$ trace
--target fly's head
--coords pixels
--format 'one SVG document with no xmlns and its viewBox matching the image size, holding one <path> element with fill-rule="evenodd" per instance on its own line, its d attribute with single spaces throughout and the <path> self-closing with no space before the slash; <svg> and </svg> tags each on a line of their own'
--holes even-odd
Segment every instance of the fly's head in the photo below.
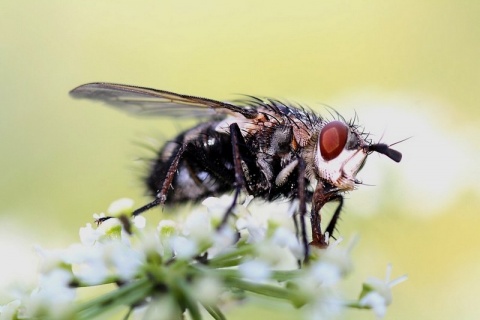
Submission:
<svg viewBox="0 0 480 320">
<path fill-rule="evenodd" d="M 401 161 L 402 154 L 395 150 L 391 149 L 388 145 L 380 143 L 372 144 L 356 129 L 356 126 L 349 125 L 340 120 L 336 120 L 327 123 L 321 128 L 316 146 L 315 161 L 318 174 L 321 179 L 329 183 L 340 190 L 345 191 L 352 190 L 359 182 L 356 178 L 357 173 L 361 170 L 369 154 L 375 151 L 385 155 L 397 162 Z"/>
</svg>

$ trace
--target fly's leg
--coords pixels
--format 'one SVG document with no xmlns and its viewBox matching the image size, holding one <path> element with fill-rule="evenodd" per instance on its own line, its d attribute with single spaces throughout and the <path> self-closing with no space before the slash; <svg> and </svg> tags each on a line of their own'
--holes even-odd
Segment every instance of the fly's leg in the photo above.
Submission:
<svg viewBox="0 0 480 320">
<path fill-rule="evenodd" d="M 342 195 L 337 195 L 333 197 L 328 201 L 338 201 L 339 203 L 326 229 L 325 230 L 325 234 L 328 234 L 331 238 L 334 231 L 340 215 L 343 205 L 343 203 L 344 199 Z"/>
<path fill-rule="evenodd" d="M 298 213 L 299 207 L 299 202 L 298 204 L 295 200 L 290 203 L 291 207 L 289 208 L 288 215 L 291 215 L 293 222 L 294 226 L 295 234 L 296 239 L 300 239 L 300 235 L 299 216 L 299 211 Z"/>
<path fill-rule="evenodd" d="M 312 238 L 311 244 L 320 248 L 324 248 L 328 246 L 328 240 L 325 236 L 331 237 L 334 231 L 340 215 L 343 204 L 343 196 L 339 194 L 339 190 L 329 184 L 319 181 L 313 195 L 313 200 L 311 216 Z M 324 205 L 331 201 L 338 201 L 339 204 L 334 213 L 332 218 L 327 227 L 324 234 L 321 230 L 321 219 L 320 212 Z"/>
<path fill-rule="evenodd" d="M 297 219 L 298 213 L 297 215 L 296 212 L 292 215 L 292 218 L 294 225 L 296 239 L 299 239 L 300 237 L 299 223 Z M 297 264 L 299 268 L 300 269 L 302 265 L 302 262 L 299 258 L 297 261 Z M 303 240 L 302 243 L 304 246 Z"/>
<path fill-rule="evenodd" d="M 246 185 L 244 172 L 242 168 L 241 158 L 239 144 L 246 145 L 245 141 L 237 124 L 233 122 L 229 127 L 232 149 L 235 181 L 234 186 L 235 188 L 233 200 L 231 204 L 225 213 L 220 224 L 216 229 L 221 229 L 226 223 L 233 210 L 237 203 L 237 200 L 239 196 L 241 191 Z"/>
<path fill-rule="evenodd" d="M 321 225 L 321 219 L 320 212 L 316 210 L 315 206 L 312 206 L 311 215 L 310 220 L 311 218 L 312 240 L 311 244 L 315 246 L 320 248 L 324 248 L 328 245 L 326 241 L 323 232 L 322 234 L 320 223 Z"/>
<path fill-rule="evenodd" d="M 181 145 L 172 159 L 171 157 L 170 165 L 161 189 L 159 191 L 153 201 L 133 211 L 132 215 L 133 217 L 137 216 L 150 209 L 156 206 L 165 204 L 166 199 L 166 195 L 171 186 L 177 170 L 181 157 L 185 150 L 185 145 Z M 128 233 L 131 228 L 130 221 L 121 215 L 120 220 L 124 227 L 124 228 Z M 107 220 L 111 219 L 113 217 L 107 216 L 108 217 L 103 217 L 97 220 L 96 223 L 100 224 Z"/>
<path fill-rule="evenodd" d="M 146 205 L 135 210 L 132 214 L 132 216 L 136 216 L 156 206 L 160 205 L 164 205 L 166 200 L 166 196 L 171 186 L 177 170 L 181 157 L 186 149 L 185 145 L 181 145 L 177 151 L 171 162 L 164 181 L 161 188 L 157 194 L 154 200 Z"/>
<path fill-rule="evenodd" d="M 299 157 L 298 168 L 298 189 L 299 209 L 299 213 L 301 237 L 304 249 L 304 263 L 308 263 L 309 259 L 309 246 L 307 236 L 305 219 L 306 211 L 306 197 L 305 174 L 305 163 L 303 159 Z"/>
<path fill-rule="evenodd" d="M 311 244 L 320 247 L 324 247 L 325 242 L 323 234 L 321 230 L 320 222 L 321 222 L 320 214 L 320 210 L 323 206 L 325 202 L 323 199 L 323 190 L 324 192 L 323 183 L 319 181 L 314 192 L 311 210 L 311 217 L 310 215 L 312 234 L 312 240 Z"/>
</svg>

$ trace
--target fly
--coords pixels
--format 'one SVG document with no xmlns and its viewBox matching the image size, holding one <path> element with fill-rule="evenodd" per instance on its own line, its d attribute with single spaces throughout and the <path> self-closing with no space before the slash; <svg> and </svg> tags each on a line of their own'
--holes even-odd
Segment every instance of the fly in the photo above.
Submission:
<svg viewBox="0 0 480 320">
<path fill-rule="evenodd" d="M 107 83 L 89 83 L 73 89 L 70 93 L 72 97 L 99 100 L 133 114 L 145 116 L 197 117 L 209 119 L 181 133 L 161 148 L 146 180 L 146 185 L 154 200 L 133 212 L 134 217 L 155 206 L 179 204 L 191 201 L 198 201 L 210 196 L 216 196 L 233 191 L 233 200 L 224 217 L 220 227 L 225 224 L 236 203 L 241 192 L 269 201 L 280 198 L 299 201 L 298 214 L 294 219 L 299 219 L 306 260 L 308 259 L 309 245 L 325 248 L 335 229 L 343 204 L 343 194 L 354 189 L 360 183 L 356 178 L 370 153 L 375 152 L 385 155 L 397 163 L 402 159 L 401 153 L 382 143 L 372 143 L 354 122 L 347 122 L 341 116 L 336 120 L 328 120 L 309 110 L 289 105 L 276 100 L 253 97 L 234 103 L 226 102 L 142 87 Z M 322 231 L 320 211 L 325 204 L 333 201 L 339 203 L 327 227 Z M 307 240 L 306 223 L 307 202 L 310 206 L 311 241 Z"/>
</svg>

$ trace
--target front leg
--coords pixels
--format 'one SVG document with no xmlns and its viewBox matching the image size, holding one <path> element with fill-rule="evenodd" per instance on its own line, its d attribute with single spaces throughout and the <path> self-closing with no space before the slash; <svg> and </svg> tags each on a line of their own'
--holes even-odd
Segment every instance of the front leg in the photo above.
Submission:
<svg viewBox="0 0 480 320">
<path fill-rule="evenodd" d="M 310 244 L 320 248 L 326 248 L 328 245 L 328 238 L 325 236 L 331 237 L 337 223 L 343 203 L 343 197 L 338 194 L 338 190 L 330 185 L 326 185 L 321 181 L 319 181 L 314 192 L 313 197 L 311 215 L 312 241 Z M 340 201 L 340 204 L 337 208 L 327 228 L 325 233 L 322 232 L 321 227 L 321 210 L 326 203 L 331 201 Z"/>
<path fill-rule="evenodd" d="M 334 231 L 340 215 L 343 205 L 343 201 L 344 199 L 342 195 L 337 194 L 337 195 L 333 197 L 328 201 L 338 201 L 339 203 L 326 229 L 325 230 L 325 236 L 327 233 L 329 237 L 332 237 Z"/>
</svg>

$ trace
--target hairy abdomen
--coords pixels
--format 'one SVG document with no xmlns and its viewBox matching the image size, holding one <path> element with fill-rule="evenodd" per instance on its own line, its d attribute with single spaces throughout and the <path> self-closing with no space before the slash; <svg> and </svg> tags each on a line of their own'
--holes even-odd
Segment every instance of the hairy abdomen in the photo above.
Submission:
<svg viewBox="0 0 480 320">
<path fill-rule="evenodd" d="M 233 190 L 234 174 L 230 137 L 226 134 L 214 131 L 215 123 L 202 124 L 181 134 L 173 141 L 168 142 L 160 151 L 157 158 L 152 167 L 150 174 L 145 181 L 152 196 L 157 196 L 162 187 L 176 156 L 184 145 L 184 149 L 174 175 L 172 184 L 167 193 L 166 204 L 174 204 L 189 201 L 200 201 L 209 196 L 217 196 Z"/>
</svg>

